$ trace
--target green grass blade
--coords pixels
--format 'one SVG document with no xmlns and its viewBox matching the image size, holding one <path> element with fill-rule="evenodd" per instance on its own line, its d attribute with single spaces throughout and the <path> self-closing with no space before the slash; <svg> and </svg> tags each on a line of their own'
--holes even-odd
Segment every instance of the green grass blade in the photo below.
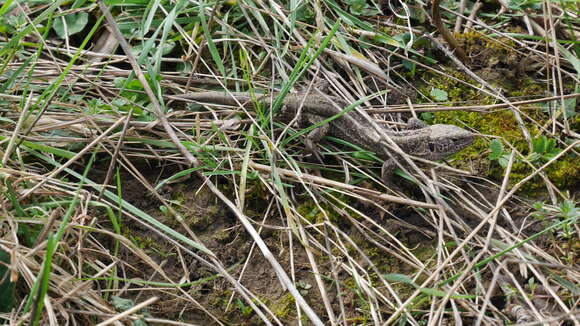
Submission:
<svg viewBox="0 0 580 326">
<path fill-rule="evenodd" d="M 211 35 L 206 17 L 204 8 L 208 5 L 204 3 L 199 5 L 199 13 L 198 17 L 199 17 L 202 24 L 202 28 L 205 36 L 205 41 L 207 42 L 208 48 L 212 57 L 222 76 L 227 76 L 224 64 L 219 53 Z"/>
</svg>

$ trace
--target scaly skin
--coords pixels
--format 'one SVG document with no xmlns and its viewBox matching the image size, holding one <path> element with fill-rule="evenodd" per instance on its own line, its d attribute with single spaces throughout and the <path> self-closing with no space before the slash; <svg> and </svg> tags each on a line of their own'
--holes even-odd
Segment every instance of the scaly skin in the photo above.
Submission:
<svg viewBox="0 0 580 326">
<path fill-rule="evenodd" d="M 406 131 L 394 131 L 383 127 L 382 131 L 402 149 L 405 153 L 429 160 L 439 160 L 447 157 L 470 145 L 475 138 L 475 134 L 456 126 L 439 124 L 428 126 L 419 120 L 414 118 L 409 120 Z M 390 150 L 388 145 L 381 133 L 374 128 L 370 121 L 371 117 L 362 110 L 353 110 L 310 132 L 307 137 L 305 142 L 307 150 L 314 153 L 316 145 L 326 134 L 339 138 L 376 153 L 379 157 L 385 160 L 382 169 L 382 179 L 388 183 L 396 164 L 389 154 Z M 298 123 L 300 127 L 304 128 L 322 121 L 338 114 L 349 105 L 344 100 L 334 97 L 309 94 L 286 95 L 284 102 L 284 106 L 279 116 L 287 121 L 298 114 Z M 263 96 L 257 95 L 253 98 L 249 93 L 229 93 L 209 91 L 172 96 L 176 98 L 215 104 L 253 106 L 253 101 L 258 100 L 270 106 L 273 98 L 267 95 Z"/>
</svg>

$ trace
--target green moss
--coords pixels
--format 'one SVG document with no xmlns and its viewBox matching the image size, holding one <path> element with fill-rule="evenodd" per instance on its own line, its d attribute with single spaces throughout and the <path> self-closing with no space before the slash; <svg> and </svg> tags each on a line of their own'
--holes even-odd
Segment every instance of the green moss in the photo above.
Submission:
<svg viewBox="0 0 580 326">
<path fill-rule="evenodd" d="M 452 124 L 472 128 L 482 134 L 501 137 L 503 141 L 508 143 L 525 156 L 530 154 L 530 149 L 511 110 L 505 109 L 490 113 L 455 111 L 442 112 L 434 114 L 431 123 Z M 489 138 L 478 138 L 473 145 L 456 154 L 454 163 L 458 168 L 474 169 L 477 175 L 487 177 L 497 181 L 502 179 L 505 171 L 496 161 L 490 161 L 485 154 L 489 151 Z M 485 96 L 473 88 L 451 78 L 438 75 L 434 76 L 425 71 L 423 78 L 428 83 L 421 91 L 427 95 L 433 87 L 447 92 L 449 101 L 453 103 L 478 103 L 482 105 L 495 103 L 495 99 L 489 96 Z M 574 157 L 563 157 L 547 168 L 545 172 L 550 180 L 559 188 L 573 187 L 580 174 L 578 165 L 574 163 Z M 544 86 L 524 76 L 515 77 L 507 75 L 501 75 L 498 79 L 506 79 L 506 82 L 496 81 L 502 85 L 509 85 L 505 88 L 506 96 L 515 97 L 535 95 L 545 93 Z M 537 138 L 543 134 L 536 124 L 528 121 L 535 121 L 541 125 L 549 123 L 551 117 L 538 108 L 537 104 L 529 109 L 525 106 L 519 107 L 523 114 L 527 130 L 531 133 L 532 138 Z M 510 50 L 497 42 L 485 39 L 477 43 L 486 49 L 488 57 L 498 57 L 507 56 Z M 522 162 L 516 162 L 513 166 L 510 178 L 511 183 L 515 184 L 533 172 L 529 165 Z M 544 180 L 537 176 L 522 187 L 520 192 L 530 195 L 534 195 L 545 190 Z M 459 72 L 453 72 L 449 74 L 456 78 L 473 84 L 472 80 Z M 476 36 L 464 35 L 465 39 L 475 38 L 469 41 L 475 43 Z M 546 162 L 537 161 L 538 166 Z M 577 118 L 574 125 L 578 123 Z"/>
<path fill-rule="evenodd" d="M 213 219 L 210 217 L 214 215 L 211 212 L 217 211 L 212 209 L 211 205 L 210 207 L 205 207 L 204 210 L 208 213 L 197 213 L 191 214 L 185 218 L 186 220 L 187 225 L 196 229 L 201 230 L 205 229 L 211 223 Z"/>
<path fill-rule="evenodd" d="M 215 294 L 214 295 L 210 295 L 208 299 L 208 302 L 209 306 L 214 307 L 226 307 L 233 292 L 234 291 L 228 290 L 223 290 L 225 291 L 217 292 L 211 292 Z"/>
<path fill-rule="evenodd" d="M 185 185 L 183 184 L 177 184 L 174 189 L 175 189 L 173 195 L 171 199 L 179 203 L 184 203 L 186 202 L 186 198 Z"/>
<path fill-rule="evenodd" d="M 496 55 L 505 55 L 514 52 L 513 47 L 515 47 L 515 42 L 511 39 L 502 37 L 496 38 L 491 38 L 479 32 L 471 32 L 455 34 L 455 36 L 467 52 L 470 52 L 476 50 L 481 51 L 481 48 L 489 49 L 493 51 Z"/>
<path fill-rule="evenodd" d="M 262 201 L 270 198 L 271 193 L 267 187 L 266 188 L 263 182 L 258 179 L 252 179 L 248 178 L 246 182 L 246 189 L 250 191 L 246 191 L 246 199 L 249 204 L 253 201 L 258 201 L 261 208 Z"/>
<path fill-rule="evenodd" d="M 343 208 L 344 204 L 340 203 L 337 203 L 333 205 L 326 203 L 319 203 L 319 207 L 312 199 L 301 202 L 303 203 L 298 206 L 297 211 L 306 219 L 312 223 L 320 223 L 325 222 L 327 217 L 332 222 L 338 222 L 342 221 L 341 215 L 336 212 L 335 207 L 339 207 Z M 338 196 L 340 200 L 348 202 L 350 200 L 342 196 Z M 320 208 L 321 208 L 325 211 L 323 213 Z"/>
<path fill-rule="evenodd" d="M 233 241 L 233 236 L 235 233 L 233 230 L 229 229 L 221 229 L 219 230 L 213 234 L 212 238 L 221 243 L 226 243 L 232 241 Z"/>
<path fill-rule="evenodd" d="M 289 292 L 276 301 L 273 305 L 272 310 L 276 316 L 282 319 L 285 319 L 292 316 L 295 309 L 295 299 Z"/>
<path fill-rule="evenodd" d="M 122 232 L 123 236 L 130 240 L 133 244 L 146 253 L 155 253 L 165 258 L 169 257 L 171 254 L 162 246 L 160 242 L 153 238 L 135 234 L 128 228 L 123 228 Z"/>
<path fill-rule="evenodd" d="M 447 92 L 449 100 L 457 102 L 462 101 L 477 101 L 482 104 L 491 104 L 491 99 L 487 100 L 481 96 L 480 92 L 472 87 L 460 81 L 470 82 L 469 78 L 458 71 L 448 73 L 452 78 L 447 76 L 435 75 L 435 76 L 428 74 L 423 76 L 427 81 L 427 85 L 422 90 L 423 93 L 428 94 L 433 87 Z"/>
<path fill-rule="evenodd" d="M 574 182 L 580 179 L 580 166 L 575 161 L 574 157 L 569 157 L 554 164 L 548 168 L 548 174 L 551 178 L 551 180 L 562 186 L 573 186 Z"/>
<path fill-rule="evenodd" d="M 456 124 L 460 121 L 483 134 L 498 136 L 508 143 L 525 156 L 530 154 L 528 144 L 525 140 L 514 116 L 510 111 L 501 111 L 489 114 L 485 114 L 470 112 L 453 111 L 436 114 L 433 120 L 436 123 Z M 502 180 L 505 170 L 495 161 L 491 161 L 481 154 L 489 152 L 489 140 L 481 138 L 475 141 L 473 145 L 455 155 L 455 165 L 462 168 L 479 167 L 475 172 L 479 175 L 498 180 Z M 574 157 L 563 157 L 549 166 L 545 171 L 549 179 L 558 187 L 562 189 L 573 186 L 580 176 L 580 166 L 574 162 Z M 518 161 L 513 165 L 510 177 L 511 184 L 515 184 L 533 172 L 528 164 Z M 521 191 L 528 194 L 533 195 L 538 191 L 542 192 L 545 188 L 545 183 L 540 177 L 536 177 L 522 187 Z M 533 138 L 539 137 L 541 134 L 536 125 L 526 125 Z M 537 161 L 537 167 L 546 162 Z"/>
</svg>

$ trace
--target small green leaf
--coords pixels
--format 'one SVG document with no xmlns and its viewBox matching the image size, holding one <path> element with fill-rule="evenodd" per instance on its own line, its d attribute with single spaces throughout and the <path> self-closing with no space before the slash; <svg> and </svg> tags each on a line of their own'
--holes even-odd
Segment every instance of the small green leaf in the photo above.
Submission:
<svg viewBox="0 0 580 326">
<path fill-rule="evenodd" d="M 431 296 L 444 297 L 448 294 L 447 293 L 443 291 L 431 288 L 420 288 L 419 290 L 423 293 Z"/>
<path fill-rule="evenodd" d="M 542 158 L 546 161 L 552 160 L 553 158 L 559 154 L 562 150 L 560 149 L 554 149 L 552 152 L 544 154 Z"/>
<path fill-rule="evenodd" d="M 425 122 L 429 123 L 433 122 L 434 114 L 430 112 L 425 112 L 421 113 L 421 120 Z"/>
<path fill-rule="evenodd" d="M 573 118 L 577 115 L 577 99 L 575 98 L 564 99 L 564 109 L 566 114 L 566 118 L 568 119 Z"/>
<path fill-rule="evenodd" d="M 248 317 L 253 311 L 253 309 L 251 306 L 247 306 L 238 298 L 237 300 L 238 306 L 241 312 L 244 317 Z"/>
<path fill-rule="evenodd" d="M 367 2 L 366 0 L 346 0 L 345 3 L 350 6 L 349 7 L 350 12 L 355 15 L 362 16 L 371 16 L 379 14 L 379 11 L 375 8 L 371 8 Z"/>
<path fill-rule="evenodd" d="M 111 301 L 112 305 L 119 311 L 124 311 L 133 308 L 135 305 L 133 300 L 129 299 L 122 298 L 118 296 L 112 296 Z"/>
<path fill-rule="evenodd" d="M 542 156 L 540 153 L 534 152 L 532 153 L 531 153 L 527 156 L 527 160 L 530 162 L 535 162 L 539 160 Z"/>
<path fill-rule="evenodd" d="M 551 138 L 549 138 L 546 144 L 545 153 L 554 153 L 556 150 L 557 152 L 556 143 L 555 139 Z"/>
<path fill-rule="evenodd" d="M 577 218 L 580 217 L 580 209 L 576 207 L 574 202 L 570 200 L 566 200 L 560 204 L 560 211 L 563 217 L 565 218 L 569 218 L 573 217 Z"/>
<path fill-rule="evenodd" d="M 503 154 L 504 150 L 502 142 L 498 139 L 495 139 L 491 142 L 490 147 L 491 153 L 490 153 L 488 158 L 491 160 L 495 160 L 499 159 L 502 154 Z"/>
<path fill-rule="evenodd" d="M 545 152 L 547 139 L 546 136 L 542 136 L 532 140 L 533 150 L 535 152 L 540 154 Z"/>
<path fill-rule="evenodd" d="M 149 54 L 153 55 L 152 54 L 160 48 L 161 48 L 161 53 L 162 55 L 166 55 L 170 53 L 175 47 L 175 42 L 170 41 L 164 42 L 160 45 L 158 44 L 153 48 L 152 48 L 147 47 L 149 51 L 148 55 Z M 132 47 L 132 53 L 136 56 L 140 56 L 145 48 L 146 48 L 145 44 L 140 43 Z"/>
<path fill-rule="evenodd" d="M 410 61 L 404 60 L 402 62 L 404 68 L 410 71 L 411 78 L 412 77 L 414 77 L 416 73 L 416 63 Z"/>
<path fill-rule="evenodd" d="M 57 34 L 61 39 L 65 39 L 68 36 L 70 36 L 80 32 L 84 29 L 88 22 L 88 13 L 84 12 L 76 12 L 78 13 L 69 14 L 59 17 L 55 20 L 53 24 L 53 28 Z"/>
<path fill-rule="evenodd" d="M 446 91 L 436 88 L 432 88 L 430 92 L 430 97 L 437 101 L 441 102 L 449 100 L 448 99 L 448 94 Z"/>
<path fill-rule="evenodd" d="M 500 166 L 505 167 L 503 168 L 507 167 L 509 161 L 510 155 L 511 154 L 502 154 L 498 160 L 498 164 L 499 162 Z"/>
<path fill-rule="evenodd" d="M 413 285 L 414 287 L 415 285 L 415 284 L 413 280 L 406 275 L 402 274 L 386 274 L 382 276 L 385 279 L 392 282 L 399 282 Z"/>
<path fill-rule="evenodd" d="M 562 151 L 562 150 L 556 147 L 557 145 L 556 140 L 551 138 L 549 140 L 546 136 L 542 136 L 532 140 L 533 149 L 533 153 L 528 155 L 528 159 L 531 161 L 536 161 L 541 158 L 542 160 L 547 161 L 552 159 Z"/>
</svg>

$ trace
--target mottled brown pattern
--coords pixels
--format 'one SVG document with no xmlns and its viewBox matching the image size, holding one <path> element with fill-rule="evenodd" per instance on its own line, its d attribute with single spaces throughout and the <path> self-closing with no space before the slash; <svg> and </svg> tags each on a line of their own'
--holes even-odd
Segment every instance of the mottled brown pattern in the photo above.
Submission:
<svg viewBox="0 0 580 326">
<path fill-rule="evenodd" d="M 410 119 L 406 130 L 396 131 L 382 127 L 375 128 L 376 124 L 372 123 L 372 118 L 364 111 L 355 109 L 310 132 L 306 139 L 306 146 L 308 150 L 314 152 L 316 143 L 327 134 L 344 140 L 370 151 L 374 152 L 381 158 L 385 160 L 382 170 L 383 180 L 388 181 L 396 165 L 388 153 L 392 152 L 387 140 L 383 135 L 387 136 L 406 153 L 429 160 L 439 160 L 449 156 L 468 146 L 473 142 L 475 134 L 456 126 L 438 124 L 429 126 L 417 119 Z M 341 113 L 348 105 L 344 100 L 335 97 L 309 94 L 286 95 L 280 116 L 287 120 L 296 117 L 300 127 L 305 128 Z M 199 92 L 177 96 L 178 98 L 215 104 L 252 106 L 252 97 L 247 93 Z M 271 95 L 261 97 L 255 99 L 270 105 L 273 99 Z"/>
</svg>

